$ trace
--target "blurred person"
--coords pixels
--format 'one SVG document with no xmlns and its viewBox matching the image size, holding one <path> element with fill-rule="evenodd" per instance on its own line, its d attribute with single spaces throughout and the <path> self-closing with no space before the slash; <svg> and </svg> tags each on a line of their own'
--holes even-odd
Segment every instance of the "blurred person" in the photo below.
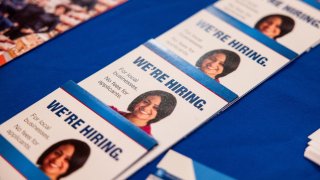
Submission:
<svg viewBox="0 0 320 180">
<path fill-rule="evenodd" d="M 13 40 L 26 35 L 36 33 L 46 33 L 52 31 L 57 25 L 60 21 L 60 16 L 65 13 L 69 10 L 67 6 L 63 5 L 60 5 L 56 6 L 54 13 L 48 13 L 42 8 L 45 4 L 46 0 L 38 0 L 42 3 L 36 4 L 30 4 L 28 5 L 20 11 L 19 10 L 13 18 L 13 20 L 19 25 L 16 27 L 11 28 L 8 32 L 7 32 L 3 34 L 9 37 L 9 38 Z"/>
</svg>

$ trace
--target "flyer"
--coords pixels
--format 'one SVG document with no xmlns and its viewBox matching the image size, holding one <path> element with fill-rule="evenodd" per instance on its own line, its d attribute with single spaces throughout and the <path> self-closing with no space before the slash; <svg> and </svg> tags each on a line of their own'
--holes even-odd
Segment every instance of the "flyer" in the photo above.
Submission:
<svg viewBox="0 0 320 180">
<path fill-rule="evenodd" d="M 317 164 L 318 165 L 320 165 L 320 133 L 320 129 L 317 130 L 308 136 L 308 138 L 311 140 L 308 143 L 307 149 L 306 147 L 304 154 L 304 157 Z"/>
<path fill-rule="evenodd" d="M 206 76 L 197 69 L 178 57 L 165 51 L 153 39 L 133 50 L 114 62 L 79 83 L 80 86 L 109 106 L 124 116 L 134 124 L 147 132 L 157 140 L 158 146 L 137 162 L 140 167 L 154 158 L 201 125 L 227 105 L 237 99 L 236 94 L 210 78 Z"/>
<path fill-rule="evenodd" d="M 255 37 L 259 41 L 263 42 L 270 47 L 276 44 L 283 45 L 299 55 L 320 43 L 320 15 L 318 7 L 319 7 L 319 3 L 312 0 L 303 1 L 299 0 L 262 0 L 258 1 L 252 0 L 223 0 L 216 3 L 211 7 L 225 14 L 225 20 L 236 26 L 243 31 Z"/>
<path fill-rule="evenodd" d="M 126 119 L 98 100 L 73 82 L 70 81 L 64 85 L 31 106 L 10 119 L 1 125 L 0 130 L 0 158 L 1 170 L 0 179 L 82 179 L 86 178 L 101 179 L 110 179 L 114 178 L 136 161 L 150 151 L 157 144 L 156 140 L 135 126 Z"/>
<path fill-rule="evenodd" d="M 273 50 L 225 22 L 223 20 L 211 13 L 210 9 L 204 9 L 189 18 L 163 34 L 156 38 L 158 42 L 188 62 L 209 77 L 227 87 L 241 97 L 258 85 L 285 65 L 291 61 L 284 55 Z"/>
<path fill-rule="evenodd" d="M 94 0 L 90 1 L 84 0 L 28 0 L 24 1 L 6 0 L 2 0 L 0 6 L 0 66 L 1 66 L 47 41 L 52 38 L 78 25 L 79 24 L 126 2 L 128 0 Z"/>
<path fill-rule="evenodd" d="M 192 159 L 173 150 L 169 150 L 166 154 L 158 164 L 157 166 L 157 170 L 154 174 L 150 174 L 147 179 L 148 180 L 180 180 L 184 179 L 191 180 L 205 180 L 209 179 L 230 180 L 234 180 L 234 179 L 224 174 L 206 166 Z"/>
</svg>

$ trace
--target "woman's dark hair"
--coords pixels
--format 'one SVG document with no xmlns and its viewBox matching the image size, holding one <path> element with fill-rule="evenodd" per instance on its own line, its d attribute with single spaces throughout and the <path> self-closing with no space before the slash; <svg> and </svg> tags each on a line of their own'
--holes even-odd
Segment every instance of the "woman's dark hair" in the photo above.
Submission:
<svg viewBox="0 0 320 180">
<path fill-rule="evenodd" d="M 280 32 L 281 33 L 273 38 L 274 39 L 276 39 L 285 35 L 292 31 L 295 25 L 295 21 L 291 18 L 287 16 L 279 14 L 274 14 L 266 16 L 261 19 L 255 24 L 254 28 L 259 30 L 259 26 L 268 19 L 273 17 L 277 17 L 281 19 Z"/>
<path fill-rule="evenodd" d="M 42 154 L 38 159 L 37 162 L 37 164 L 41 166 L 45 158 L 56 149 L 61 146 L 64 145 L 73 145 L 75 149 L 73 154 L 69 162 L 69 167 L 67 171 L 63 174 L 58 177 L 59 180 L 59 178 L 67 176 L 83 166 L 84 164 L 87 160 L 90 154 L 90 147 L 84 142 L 74 139 L 67 139 L 69 140 L 64 140 L 56 143 L 51 146 L 45 151 Z"/>
<path fill-rule="evenodd" d="M 155 90 L 153 91 L 149 91 L 142 94 L 135 98 L 129 105 L 127 109 L 128 111 L 132 112 L 134 111 L 134 107 L 140 102 L 145 99 L 149 96 L 160 96 L 161 100 L 160 104 L 157 111 L 157 115 L 154 119 L 150 120 L 147 124 L 149 125 L 149 124 L 157 122 L 164 118 L 168 116 L 172 113 L 175 108 L 177 102 L 175 97 L 171 94 L 167 92 L 159 90 Z"/>
<path fill-rule="evenodd" d="M 206 53 L 202 56 L 200 57 L 196 63 L 196 67 L 200 67 L 204 60 L 215 54 L 217 54 L 221 53 L 227 56 L 223 66 L 223 72 L 220 74 L 216 75 L 216 79 L 223 77 L 236 70 L 238 67 L 240 63 L 240 59 L 239 55 L 232 51 L 227 50 L 223 49 L 216 49 L 218 50 L 213 50 Z"/>
</svg>

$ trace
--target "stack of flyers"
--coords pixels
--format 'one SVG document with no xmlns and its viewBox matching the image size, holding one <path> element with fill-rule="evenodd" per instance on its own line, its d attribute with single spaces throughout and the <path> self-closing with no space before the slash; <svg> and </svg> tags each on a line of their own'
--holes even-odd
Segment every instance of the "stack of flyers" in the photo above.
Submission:
<svg viewBox="0 0 320 180">
<path fill-rule="evenodd" d="M 313 6 L 309 1 L 269 0 L 253 1 L 255 0 L 222 0 L 200 11 L 184 21 L 156 38 L 157 46 L 164 50 L 168 54 L 180 58 L 184 61 L 185 70 L 178 66 L 185 72 L 189 72 L 188 75 L 193 74 L 212 85 L 219 89 L 223 88 L 223 92 L 234 97 L 228 104 L 218 111 L 211 106 L 210 107 L 211 114 L 214 115 L 224 110 L 284 67 L 319 43 L 320 39 L 320 26 L 319 28 L 320 16 L 318 6 Z M 159 140 L 159 146 L 135 164 L 120 177 L 124 178 L 127 177 L 142 167 L 170 146 Z M 255 27 L 260 21 L 266 24 L 264 30 Z M 267 31 L 275 31 L 276 36 L 271 36 Z M 274 15 L 280 15 L 276 17 L 278 25 L 274 24 Z M 93 87 L 93 84 L 87 84 L 84 88 L 88 88 Z M 198 126 L 194 126 L 187 131 L 190 132 Z M 90 92 L 96 94 L 97 89 Z M 184 125 L 176 125 L 181 129 Z M 285 19 L 290 19 L 288 23 Z"/>
<path fill-rule="evenodd" d="M 1 125 L 0 143 L 2 147 L 0 153 L 0 162 L 8 172 L 28 178 L 49 176 L 53 180 L 52 171 L 60 170 L 60 174 L 55 174 L 56 178 L 67 176 L 76 179 L 86 177 L 107 178 L 125 179 L 179 141 L 208 120 L 224 110 L 300 55 L 319 43 L 320 37 L 319 23 L 320 15 L 317 9 L 304 1 L 274 0 L 255 1 L 251 0 L 224 0 L 205 8 L 158 37 L 139 46 L 109 65 L 83 80 L 77 85 L 71 81 Z M 305 155 L 320 163 L 319 146 L 320 132 L 312 136 L 310 144 Z M 167 178 L 197 179 L 194 174 L 189 176 L 181 176 L 169 167 L 166 159 L 158 166 Z M 74 158 L 79 156 L 76 144 L 85 144 L 86 153 L 80 164 L 73 165 Z M 65 168 L 55 160 L 63 155 L 67 159 Z M 19 44 L 23 47 L 35 45 L 26 43 L 22 40 Z M 27 163 L 32 170 L 23 168 L 20 162 Z M 203 166 L 197 165 L 201 169 L 208 169 Z M 175 154 L 171 151 L 168 156 Z M 173 157 L 182 157 L 177 154 Z"/>
<path fill-rule="evenodd" d="M 157 170 L 154 174 L 150 174 L 147 178 L 147 180 L 180 180 L 184 179 L 191 180 L 205 180 L 209 179 L 230 180 L 234 180 L 234 178 L 233 178 L 215 170 L 208 167 L 188 157 L 176 152 L 177 151 L 169 150 L 162 160 L 161 160 L 157 166 Z"/>
<path fill-rule="evenodd" d="M 313 133 L 308 137 L 311 140 L 308 143 L 308 147 L 305 149 L 304 156 L 307 158 L 320 166 L 320 129 L 319 129 Z"/>
</svg>

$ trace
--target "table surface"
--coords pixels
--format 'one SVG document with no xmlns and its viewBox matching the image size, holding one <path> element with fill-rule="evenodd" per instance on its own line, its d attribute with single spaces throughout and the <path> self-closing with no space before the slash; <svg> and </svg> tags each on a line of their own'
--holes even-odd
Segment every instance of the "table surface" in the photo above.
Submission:
<svg viewBox="0 0 320 180">
<path fill-rule="evenodd" d="M 193 159 L 219 171 L 238 179 L 320 179 L 320 167 L 303 157 L 308 140 L 307 136 L 320 127 L 320 45 L 294 61 L 282 70 L 248 94 L 221 114 L 211 120 L 174 146 L 173 149 Z M 63 34 L 0 68 L 0 119 L 1 123 L 18 113 L 60 86 L 66 81 L 71 80 L 78 82 L 102 68 L 151 38 L 156 37 L 196 12 L 214 2 L 213 0 L 203 0 L 199 1 L 191 0 L 147 0 L 131 0 L 125 4 L 93 19 Z M 131 179 L 142 179 L 156 170 L 156 165 L 164 155 L 161 155 L 131 177 Z"/>
</svg>

